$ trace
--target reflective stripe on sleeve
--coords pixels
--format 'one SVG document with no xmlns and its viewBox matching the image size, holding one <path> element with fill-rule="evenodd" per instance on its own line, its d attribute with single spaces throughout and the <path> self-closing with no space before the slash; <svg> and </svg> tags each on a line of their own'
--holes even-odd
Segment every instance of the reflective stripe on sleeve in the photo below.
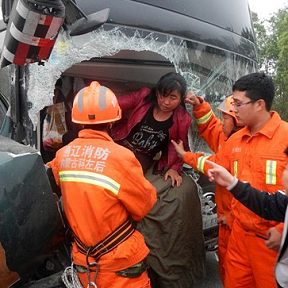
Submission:
<svg viewBox="0 0 288 288">
<path fill-rule="evenodd" d="M 210 156 L 200 156 L 197 161 L 197 170 L 203 173 L 204 173 L 204 166 L 206 159 Z"/>
<path fill-rule="evenodd" d="M 196 122 L 199 126 L 199 124 L 203 124 L 207 123 L 213 114 L 213 111 L 212 110 L 207 113 L 207 114 L 200 118 L 196 119 Z"/>
<path fill-rule="evenodd" d="M 266 184 L 275 185 L 276 183 L 276 175 L 277 161 L 267 160 L 266 163 Z"/>
<path fill-rule="evenodd" d="M 234 177 L 237 177 L 238 175 L 238 161 L 234 161 L 233 165 L 234 171 Z"/>
<path fill-rule="evenodd" d="M 60 181 L 63 182 L 75 182 L 91 184 L 93 185 L 100 186 L 107 189 L 117 196 L 118 193 L 120 188 L 120 184 L 108 177 L 100 174 L 86 171 L 63 171 L 59 172 Z"/>
</svg>

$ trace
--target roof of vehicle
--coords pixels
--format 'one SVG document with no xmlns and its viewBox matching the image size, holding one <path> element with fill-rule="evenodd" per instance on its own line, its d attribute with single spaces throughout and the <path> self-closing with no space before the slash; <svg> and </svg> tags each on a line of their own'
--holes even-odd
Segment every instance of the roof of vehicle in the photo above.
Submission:
<svg viewBox="0 0 288 288">
<path fill-rule="evenodd" d="M 244 55 L 256 61 L 256 53 L 254 33 L 250 15 L 249 5 L 247 0 L 233 2 L 233 6 L 229 0 L 216 0 L 194 1 L 180 0 L 176 1 L 158 0 L 125 1 L 105 0 L 90 0 L 82 1 L 76 0 L 77 5 L 88 15 L 102 9 L 109 8 L 110 11 L 108 23 L 135 27 L 135 25 L 140 28 L 159 32 L 170 35 L 175 35 L 186 39 L 204 43 L 211 46 L 227 50 Z"/>
</svg>

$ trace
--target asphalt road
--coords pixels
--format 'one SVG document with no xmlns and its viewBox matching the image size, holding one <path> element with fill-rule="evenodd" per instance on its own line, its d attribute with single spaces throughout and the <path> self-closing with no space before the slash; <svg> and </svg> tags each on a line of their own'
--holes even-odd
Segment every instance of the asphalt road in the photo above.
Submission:
<svg viewBox="0 0 288 288">
<path fill-rule="evenodd" d="M 223 286 L 219 276 L 218 269 L 218 263 L 215 256 L 215 252 L 207 252 L 206 257 L 207 255 L 206 262 L 207 267 L 206 274 L 206 278 L 201 281 L 193 286 L 193 288 L 223 288 Z"/>
</svg>

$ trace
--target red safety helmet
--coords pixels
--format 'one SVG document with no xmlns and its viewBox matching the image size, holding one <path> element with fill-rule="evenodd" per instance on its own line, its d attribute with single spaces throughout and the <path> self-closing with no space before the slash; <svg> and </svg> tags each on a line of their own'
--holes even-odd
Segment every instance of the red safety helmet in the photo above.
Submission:
<svg viewBox="0 0 288 288">
<path fill-rule="evenodd" d="M 217 108 L 219 110 L 223 113 L 227 114 L 231 116 L 235 119 L 236 126 L 244 126 L 240 124 L 239 123 L 235 115 L 235 113 L 233 107 L 231 103 L 233 102 L 233 95 L 231 95 L 225 99 L 224 100 Z"/>
<path fill-rule="evenodd" d="M 73 102 L 72 113 L 72 122 L 80 124 L 95 124 L 108 123 L 116 121 L 121 119 L 122 112 L 115 95 L 108 87 L 102 86 L 96 81 L 92 81 L 90 85 L 82 89 L 77 93 Z"/>
</svg>

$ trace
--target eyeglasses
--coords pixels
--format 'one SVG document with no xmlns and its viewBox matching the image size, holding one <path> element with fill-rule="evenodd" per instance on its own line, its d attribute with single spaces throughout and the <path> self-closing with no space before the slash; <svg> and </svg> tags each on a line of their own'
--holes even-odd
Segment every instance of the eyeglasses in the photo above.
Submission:
<svg viewBox="0 0 288 288">
<path fill-rule="evenodd" d="M 255 100 L 250 100 L 250 101 L 242 103 L 241 102 L 239 103 L 232 101 L 234 102 L 231 102 L 232 107 L 233 106 L 240 107 L 243 105 L 250 104 L 256 102 Z"/>
</svg>

